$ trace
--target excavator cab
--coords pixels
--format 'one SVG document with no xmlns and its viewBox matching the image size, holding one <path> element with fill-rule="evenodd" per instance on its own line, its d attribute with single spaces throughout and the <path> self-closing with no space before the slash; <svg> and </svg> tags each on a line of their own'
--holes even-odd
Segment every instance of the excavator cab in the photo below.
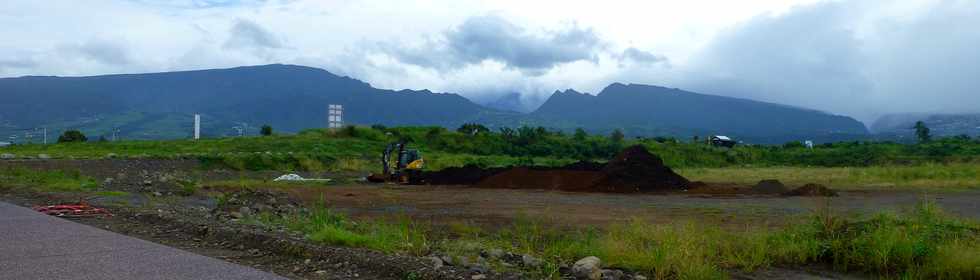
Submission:
<svg viewBox="0 0 980 280">
<path fill-rule="evenodd" d="M 387 181 L 397 182 L 403 184 L 412 184 L 421 182 L 421 172 L 424 167 L 424 160 L 420 152 L 415 149 L 407 149 L 405 142 L 397 142 L 389 144 L 383 153 L 382 157 L 383 171 L 383 175 Z"/>
</svg>

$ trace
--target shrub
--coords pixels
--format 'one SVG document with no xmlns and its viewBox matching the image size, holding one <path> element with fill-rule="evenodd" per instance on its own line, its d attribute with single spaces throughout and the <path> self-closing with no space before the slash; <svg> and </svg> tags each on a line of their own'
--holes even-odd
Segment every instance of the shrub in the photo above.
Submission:
<svg viewBox="0 0 980 280">
<path fill-rule="evenodd" d="M 57 141 L 58 143 L 81 142 L 86 142 L 88 139 L 83 133 L 78 130 L 67 130 L 60 136 Z"/>
</svg>

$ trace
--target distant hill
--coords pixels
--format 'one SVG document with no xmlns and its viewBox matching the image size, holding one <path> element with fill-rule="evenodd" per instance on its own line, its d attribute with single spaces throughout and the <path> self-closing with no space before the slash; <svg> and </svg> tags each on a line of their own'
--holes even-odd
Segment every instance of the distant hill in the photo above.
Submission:
<svg viewBox="0 0 980 280">
<path fill-rule="evenodd" d="M 583 94 L 572 90 L 555 92 L 542 106 L 529 116 L 538 123 L 552 123 L 562 127 L 583 127 L 601 130 L 623 129 L 634 135 L 668 135 L 683 136 L 723 134 L 758 143 L 781 143 L 786 141 L 810 139 L 818 141 L 828 141 L 860 137 L 869 133 L 863 124 L 849 117 L 833 115 L 813 110 L 749 100 L 695 93 L 677 89 L 646 85 L 613 83 L 596 95 Z"/>
<path fill-rule="evenodd" d="M 0 78 L 0 137 L 11 135 L 26 137 L 34 127 L 47 127 L 52 135 L 69 128 L 81 129 L 93 139 L 111 136 L 113 129 L 118 129 L 120 136 L 127 139 L 166 139 L 191 137 L 192 114 L 202 114 L 204 137 L 237 135 L 236 127 L 246 123 L 251 136 L 257 133 L 259 125 L 268 124 L 281 132 L 295 132 L 303 129 L 326 127 L 327 104 L 343 104 L 346 123 L 363 125 L 380 124 L 391 126 L 418 125 L 456 127 L 463 123 L 478 122 L 492 127 L 543 126 L 569 131 L 581 127 L 596 133 L 606 133 L 619 127 L 630 136 L 679 136 L 725 134 L 754 143 L 780 143 L 792 140 L 834 141 L 863 137 L 868 133 L 862 124 L 848 117 L 832 115 L 812 110 L 748 100 L 701 94 L 656 86 L 612 84 L 594 96 L 569 90 L 556 92 L 536 110 L 525 114 L 539 101 L 522 99 L 518 93 L 505 95 L 495 100 L 483 100 L 487 106 L 479 105 L 457 94 L 404 90 L 397 91 L 377 89 L 359 80 L 338 76 L 321 69 L 301 66 L 273 64 L 269 65 L 193 71 L 77 77 L 32 76 L 15 78 Z"/>
<path fill-rule="evenodd" d="M 980 113 L 972 114 L 939 114 L 917 113 L 905 113 L 901 114 L 890 114 L 881 117 L 871 125 L 871 130 L 875 133 L 884 137 L 889 137 L 901 139 L 914 139 L 914 131 L 913 126 L 918 121 L 923 121 L 930 130 L 932 135 L 937 136 L 947 136 L 968 135 L 972 137 L 980 136 Z"/>
<path fill-rule="evenodd" d="M 186 129 L 181 134 L 167 133 L 158 138 L 188 137 L 193 113 L 205 114 L 204 121 L 227 133 L 235 123 L 244 122 L 255 127 L 268 123 L 279 131 L 294 132 L 302 129 L 326 126 L 328 104 L 341 104 L 345 106 L 345 121 L 356 124 L 417 125 L 439 125 L 452 127 L 485 115 L 492 115 L 501 113 L 478 105 L 458 95 L 406 90 L 396 91 L 376 89 L 368 84 L 352 78 L 337 76 L 321 69 L 299 66 L 277 64 L 226 69 L 82 77 L 40 77 L 0 78 L 0 129 L 28 128 L 45 125 L 95 129 L 97 133 L 104 134 L 113 126 L 131 126 L 126 135 L 150 128 L 138 124 L 161 118 L 183 118 Z M 122 114 L 132 118 L 119 119 Z"/>
</svg>

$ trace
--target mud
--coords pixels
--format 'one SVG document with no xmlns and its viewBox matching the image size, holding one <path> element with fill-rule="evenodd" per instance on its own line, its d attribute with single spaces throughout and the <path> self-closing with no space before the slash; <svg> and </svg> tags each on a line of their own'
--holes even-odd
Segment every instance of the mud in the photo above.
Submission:
<svg viewBox="0 0 980 280">
<path fill-rule="evenodd" d="M 752 187 L 752 191 L 756 193 L 763 194 L 782 194 L 788 192 L 789 190 L 781 181 L 775 180 L 769 179 L 771 180 L 763 180 L 758 183 Z"/>
<path fill-rule="evenodd" d="M 664 164 L 662 159 L 651 153 L 641 146 L 633 146 L 624 150 L 606 164 L 583 161 L 560 167 L 517 167 L 484 169 L 472 165 L 456 168 L 448 168 L 441 171 L 423 173 L 425 183 L 435 185 L 472 185 L 483 188 L 537 189 L 591 192 L 614 192 L 618 193 L 637 192 L 677 191 L 687 189 L 689 181 L 676 173 Z"/>
<path fill-rule="evenodd" d="M 515 167 L 507 170 L 480 181 L 474 186 L 484 188 L 538 189 L 573 191 L 593 191 L 595 186 L 602 177 L 602 173 L 595 171 L 584 171 L 557 169 L 533 169 L 525 167 Z"/>
<path fill-rule="evenodd" d="M 473 165 L 468 165 L 461 167 L 451 167 L 436 171 L 427 171 L 422 173 L 422 183 L 433 185 L 469 185 L 477 183 L 486 178 L 505 171 L 510 168 L 483 168 Z"/>
<path fill-rule="evenodd" d="M 803 186 L 782 194 L 785 196 L 818 196 L 831 197 L 838 196 L 837 192 L 822 185 L 816 184 L 807 184 Z"/>
<path fill-rule="evenodd" d="M 665 165 L 662 159 L 648 151 L 643 147 L 638 145 L 627 148 L 619 154 L 603 168 L 603 178 L 596 186 L 600 191 L 619 192 L 650 191 L 677 191 L 687 189 L 690 182 Z"/>
</svg>

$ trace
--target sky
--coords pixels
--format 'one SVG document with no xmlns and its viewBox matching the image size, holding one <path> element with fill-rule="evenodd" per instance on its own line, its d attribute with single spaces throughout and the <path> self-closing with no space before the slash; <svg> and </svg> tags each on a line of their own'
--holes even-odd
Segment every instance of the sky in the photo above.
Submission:
<svg viewBox="0 0 980 280">
<path fill-rule="evenodd" d="M 31 75 L 78 76 L 187 70 L 281 63 L 318 67 L 386 89 L 421 89 L 457 93 L 477 101 L 487 101 L 515 92 L 520 94 L 530 110 L 556 90 L 572 89 L 595 94 L 612 82 L 660 85 L 709 94 L 753 99 L 815 109 L 853 117 L 868 124 L 883 114 L 909 112 L 953 113 L 980 112 L 980 0 L 868 0 L 834 1 L 809 0 L 677 1 L 473 1 L 456 0 L 408 1 L 244 0 L 43 0 L 2 0 L 0 10 L 0 77 Z"/>
</svg>

